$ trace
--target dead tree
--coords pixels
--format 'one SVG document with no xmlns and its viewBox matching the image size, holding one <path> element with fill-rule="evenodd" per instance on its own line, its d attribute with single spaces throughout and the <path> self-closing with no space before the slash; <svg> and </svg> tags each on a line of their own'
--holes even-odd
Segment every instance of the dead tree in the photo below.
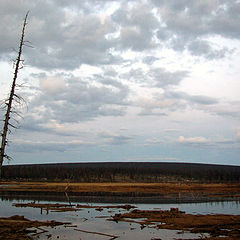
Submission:
<svg viewBox="0 0 240 240">
<path fill-rule="evenodd" d="M 6 111 L 5 116 L 3 122 L 4 122 L 2 131 L 1 132 L 1 139 L 2 137 L 0 152 L 0 178 L 1 176 L 1 172 L 4 159 L 10 160 L 11 158 L 5 153 L 5 149 L 8 142 L 7 136 L 10 131 L 11 128 L 17 128 L 16 124 L 10 122 L 11 116 L 15 114 L 19 115 L 18 114 L 17 112 L 13 110 L 13 106 L 14 102 L 18 103 L 22 101 L 22 98 L 15 93 L 16 88 L 17 84 L 16 82 L 18 75 L 19 70 L 23 67 L 23 61 L 21 58 L 23 46 L 28 42 L 24 41 L 25 30 L 27 23 L 28 11 L 24 19 L 21 35 L 18 51 L 17 57 L 15 61 L 15 66 L 13 79 L 10 93 L 8 99 L 4 102 Z"/>
</svg>

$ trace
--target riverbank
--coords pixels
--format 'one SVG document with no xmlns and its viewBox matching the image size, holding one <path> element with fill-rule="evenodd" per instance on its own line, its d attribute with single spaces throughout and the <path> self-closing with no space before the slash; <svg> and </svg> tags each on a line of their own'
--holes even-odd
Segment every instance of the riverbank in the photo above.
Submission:
<svg viewBox="0 0 240 240">
<path fill-rule="evenodd" d="M 139 210 L 137 209 L 127 213 L 120 214 L 116 214 L 108 220 L 117 222 L 122 221 L 126 222 L 137 223 L 144 227 L 149 226 L 149 224 L 152 228 L 163 229 L 167 229 L 183 231 L 188 231 L 192 233 L 198 233 L 203 234 L 201 239 L 217 240 L 218 239 L 239 239 L 240 235 L 240 215 L 225 215 L 221 214 L 201 215 L 186 214 L 185 212 L 181 211 L 177 208 L 172 208 L 169 210 L 150 210 Z"/>
<path fill-rule="evenodd" d="M 6 218 L 0 217 L 0 240 L 7 240 L 5 239 L 12 240 L 30 240 L 34 239 L 31 237 L 40 235 L 41 233 L 48 232 L 45 230 L 41 228 L 43 227 L 54 227 L 56 226 L 69 224 L 71 223 L 65 223 L 53 221 L 32 221 L 22 216 L 15 215 L 15 216 L 10 217 Z"/>
<path fill-rule="evenodd" d="M 240 184 L 217 184 L 183 183 L 87 183 L 43 182 L 16 182 L 12 181 L 10 182 L 0 182 L 0 195 L 7 198 L 12 196 L 19 197 L 26 199 L 31 195 L 31 200 L 42 198 L 49 200 L 53 199 L 62 200 L 67 199 L 85 202 L 106 202 L 129 203 L 189 203 L 200 202 L 223 201 L 240 201 Z"/>
</svg>

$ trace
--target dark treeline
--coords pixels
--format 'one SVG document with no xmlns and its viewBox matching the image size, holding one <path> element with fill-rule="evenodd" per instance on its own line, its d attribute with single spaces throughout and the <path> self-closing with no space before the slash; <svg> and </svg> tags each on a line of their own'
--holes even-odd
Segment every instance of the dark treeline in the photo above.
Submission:
<svg viewBox="0 0 240 240">
<path fill-rule="evenodd" d="M 3 165 L 2 178 L 8 180 L 24 180 L 61 181 L 92 182 L 168 182 L 187 181 L 210 182 L 239 182 L 240 178 L 240 166 L 203 164 L 185 163 L 132 163 L 118 162 L 114 163 L 110 162 L 105 162 L 101 163 L 75 163 L 51 164 L 14 165 L 4 166 Z"/>
</svg>

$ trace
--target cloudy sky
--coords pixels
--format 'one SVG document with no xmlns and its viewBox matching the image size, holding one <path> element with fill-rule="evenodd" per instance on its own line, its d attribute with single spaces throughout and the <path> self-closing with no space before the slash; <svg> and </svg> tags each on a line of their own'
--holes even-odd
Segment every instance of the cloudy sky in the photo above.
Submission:
<svg viewBox="0 0 240 240">
<path fill-rule="evenodd" d="M 30 10 L 25 40 L 30 41 L 33 48 L 25 47 L 23 53 L 25 66 L 19 74 L 18 83 L 23 86 L 17 91 L 27 102 L 21 109 L 23 118 L 20 122 L 20 129 L 12 132 L 9 139 L 11 142 L 7 148 L 7 153 L 13 157 L 12 164 L 64 162 L 128 161 L 192 162 L 240 165 L 240 96 L 239 92 L 240 86 L 240 0 L 149 0 L 123 1 L 91 0 L 87 1 L 65 0 L 32 1 L 28 0 L 20 0 L 14 1 L 0 0 L 0 83 L 1 87 L 0 98 L 4 99 L 8 96 L 13 74 L 13 60 L 16 56 L 23 21 L 26 11 Z"/>
</svg>

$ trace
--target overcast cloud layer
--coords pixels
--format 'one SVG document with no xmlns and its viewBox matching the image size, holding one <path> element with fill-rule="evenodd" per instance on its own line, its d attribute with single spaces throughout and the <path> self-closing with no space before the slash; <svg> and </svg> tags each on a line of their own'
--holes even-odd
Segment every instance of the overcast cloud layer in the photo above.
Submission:
<svg viewBox="0 0 240 240">
<path fill-rule="evenodd" d="M 9 154 L 13 156 L 12 164 L 30 163 L 97 161 L 168 161 L 214 163 L 240 165 L 240 110 L 239 80 L 240 72 L 239 64 L 240 60 L 240 2 L 236 0 L 193 0 L 105 1 L 96 0 L 86 1 L 57 0 L 59 1 L 21 0 L 14 1 L 0 0 L 0 55 L 1 87 L 0 98 L 4 99 L 8 93 L 12 77 L 12 61 L 16 56 L 23 19 L 27 11 L 30 10 L 25 38 L 33 48 L 24 47 L 23 54 L 25 61 L 25 68 L 21 70 L 18 80 L 24 87 L 18 91 L 25 99 L 28 105 L 22 112 L 21 128 L 10 135 L 11 143 L 7 149 Z"/>
</svg>

